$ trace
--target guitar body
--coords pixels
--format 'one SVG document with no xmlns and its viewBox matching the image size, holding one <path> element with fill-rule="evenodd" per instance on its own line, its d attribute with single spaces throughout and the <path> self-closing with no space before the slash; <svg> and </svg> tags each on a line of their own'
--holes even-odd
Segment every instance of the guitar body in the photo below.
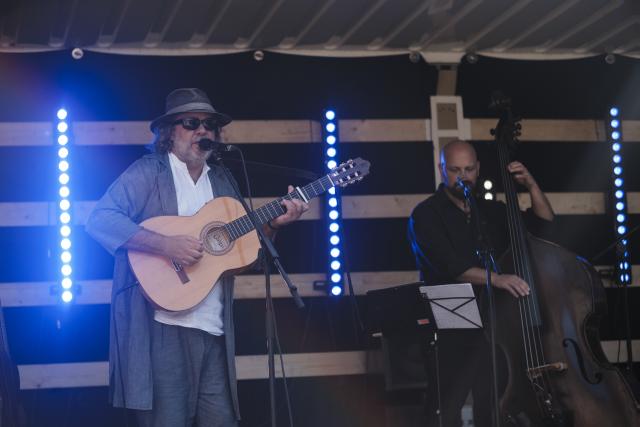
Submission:
<svg viewBox="0 0 640 427">
<path fill-rule="evenodd" d="M 219 278 L 226 274 L 234 274 L 248 268 L 257 258 L 260 245 L 255 229 L 234 240 L 230 239 L 222 226 L 244 215 L 245 212 L 240 202 L 230 197 L 219 197 L 207 203 L 194 216 L 161 216 L 148 219 L 140 223 L 144 228 L 167 236 L 186 235 L 202 240 L 205 247 L 203 258 L 194 265 L 182 267 L 182 272 L 176 271 L 176 267 L 170 259 L 159 255 L 130 250 L 128 254 L 131 267 L 148 299 L 159 308 L 170 311 L 182 311 L 193 307 L 203 300 L 211 291 Z"/>
</svg>

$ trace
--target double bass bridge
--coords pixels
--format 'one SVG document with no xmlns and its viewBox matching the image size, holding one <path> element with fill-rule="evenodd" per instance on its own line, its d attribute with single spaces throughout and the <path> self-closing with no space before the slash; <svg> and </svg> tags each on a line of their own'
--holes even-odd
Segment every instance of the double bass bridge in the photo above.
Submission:
<svg viewBox="0 0 640 427">
<path fill-rule="evenodd" d="M 568 369 L 568 365 L 563 362 L 554 362 L 556 363 L 551 363 L 527 369 L 527 374 L 531 380 L 539 378 L 545 373 L 557 373 L 566 371 Z"/>
</svg>

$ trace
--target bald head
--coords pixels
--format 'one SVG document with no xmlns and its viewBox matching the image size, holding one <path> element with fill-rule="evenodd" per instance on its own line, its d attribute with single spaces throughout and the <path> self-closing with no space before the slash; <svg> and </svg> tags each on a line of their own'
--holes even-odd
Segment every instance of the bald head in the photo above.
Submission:
<svg viewBox="0 0 640 427">
<path fill-rule="evenodd" d="M 462 179 L 470 188 L 474 189 L 479 173 L 479 168 L 480 164 L 477 158 L 477 154 L 474 148 L 470 143 L 460 140 L 455 140 L 448 143 L 441 149 L 440 156 L 439 170 L 444 184 L 451 194 L 457 197 L 464 197 L 461 191 L 456 184 L 458 178 Z"/>
<path fill-rule="evenodd" d="M 454 140 L 449 142 L 441 149 L 440 156 L 440 165 L 446 165 L 448 161 L 447 160 L 452 157 L 466 156 L 471 157 L 477 161 L 477 154 L 473 146 L 469 142 L 461 140 Z"/>
</svg>

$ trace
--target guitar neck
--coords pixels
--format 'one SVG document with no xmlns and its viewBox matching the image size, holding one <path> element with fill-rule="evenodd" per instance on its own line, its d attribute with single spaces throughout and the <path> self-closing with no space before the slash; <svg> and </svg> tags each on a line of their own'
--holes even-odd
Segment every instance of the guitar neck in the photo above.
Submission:
<svg viewBox="0 0 640 427">
<path fill-rule="evenodd" d="M 279 216 L 283 215 L 286 211 L 281 204 L 282 200 L 291 200 L 298 199 L 306 202 L 324 193 L 330 188 L 334 186 L 329 176 L 325 176 L 312 182 L 301 188 L 299 187 L 291 193 L 267 203 L 254 211 L 254 219 L 260 226 Z M 248 214 L 231 221 L 225 225 L 231 239 L 235 240 L 255 229 Z"/>
</svg>

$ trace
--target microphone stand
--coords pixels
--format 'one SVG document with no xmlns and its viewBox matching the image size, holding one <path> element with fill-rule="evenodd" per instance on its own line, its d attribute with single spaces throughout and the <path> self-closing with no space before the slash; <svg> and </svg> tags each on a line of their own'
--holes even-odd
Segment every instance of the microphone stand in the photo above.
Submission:
<svg viewBox="0 0 640 427">
<path fill-rule="evenodd" d="M 291 281 L 288 275 L 280 262 L 280 257 L 271 240 L 264 232 L 260 223 L 256 218 L 254 213 L 249 207 L 234 182 L 232 175 L 222 161 L 222 156 L 220 150 L 214 149 L 211 156 L 222 169 L 228 181 L 231 183 L 238 200 L 242 205 L 245 210 L 250 221 L 258 235 L 261 246 L 259 253 L 259 257 L 262 261 L 266 283 L 266 327 L 269 375 L 270 405 L 271 426 L 276 427 L 275 377 L 274 360 L 274 324 L 273 301 L 271 293 L 269 269 L 270 259 L 274 264 L 287 285 L 297 307 L 304 308 L 304 304 L 298 293 L 297 288 Z M 236 146 L 235 149 L 240 150 Z"/>
<path fill-rule="evenodd" d="M 477 204 L 471 190 L 459 176 L 457 179 L 457 185 L 463 189 L 464 196 L 470 207 L 471 221 L 476 244 L 476 253 L 486 273 L 486 282 L 485 286 L 488 299 L 489 324 L 492 371 L 493 405 L 494 427 L 500 427 L 500 419 L 497 374 L 495 326 L 496 320 L 494 297 L 491 278 L 492 269 L 495 265 L 493 251 L 484 235 Z"/>
<path fill-rule="evenodd" d="M 627 358 L 626 369 L 628 373 L 633 374 L 633 357 L 631 333 L 628 290 L 630 284 L 626 284 L 623 288 L 623 294 L 622 298 L 623 302 L 623 314 L 625 321 L 625 337 Z M 621 249 L 620 243 L 627 238 L 640 229 L 640 224 L 623 235 L 618 237 L 609 245 L 597 254 L 590 260 L 592 264 L 615 247 L 618 254 Z M 614 264 L 614 274 L 613 281 L 616 282 L 615 274 L 616 268 Z"/>
</svg>

